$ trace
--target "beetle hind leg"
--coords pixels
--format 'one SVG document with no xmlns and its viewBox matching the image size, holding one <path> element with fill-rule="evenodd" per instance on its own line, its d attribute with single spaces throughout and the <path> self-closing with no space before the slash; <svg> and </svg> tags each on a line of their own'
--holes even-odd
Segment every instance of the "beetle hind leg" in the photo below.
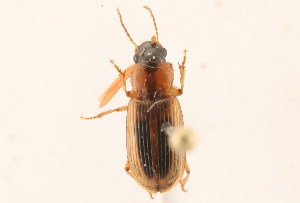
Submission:
<svg viewBox="0 0 300 203">
<path fill-rule="evenodd" d="M 187 192 L 187 191 L 184 187 L 188 180 L 190 173 L 190 169 L 187 162 L 185 160 L 185 168 L 186 176 L 180 180 L 181 188 L 183 192 Z"/>
</svg>

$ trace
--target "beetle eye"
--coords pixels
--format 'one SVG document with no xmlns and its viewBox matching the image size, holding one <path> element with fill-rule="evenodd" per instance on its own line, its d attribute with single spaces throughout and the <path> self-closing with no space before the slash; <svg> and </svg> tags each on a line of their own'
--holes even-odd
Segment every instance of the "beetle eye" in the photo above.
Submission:
<svg viewBox="0 0 300 203">
<path fill-rule="evenodd" d="M 135 54 L 133 57 L 134 62 L 137 63 L 138 61 L 138 56 Z"/>
<path fill-rule="evenodd" d="M 167 50 L 164 48 L 162 48 L 163 56 L 166 57 L 167 55 Z"/>
</svg>

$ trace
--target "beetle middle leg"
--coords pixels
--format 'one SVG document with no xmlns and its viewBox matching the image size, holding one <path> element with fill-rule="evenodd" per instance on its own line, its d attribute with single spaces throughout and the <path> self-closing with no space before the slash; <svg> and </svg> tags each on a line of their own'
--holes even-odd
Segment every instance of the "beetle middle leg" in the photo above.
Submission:
<svg viewBox="0 0 300 203">
<path fill-rule="evenodd" d="M 127 110 L 127 106 L 123 106 L 121 107 L 120 107 L 110 110 L 103 112 L 95 116 L 89 117 L 87 117 L 81 116 L 82 119 L 89 120 L 93 119 L 100 118 L 108 114 L 115 112 L 125 111 Z"/>
<path fill-rule="evenodd" d="M 122 71 L 121 70 L 115 63 L 113 60 L 110 60 L 111 64 L 112 63 L 119 73 L 120 78 L 122 86 L 123 89 L 127 97 L 132 98 L 133 98 L 134 94 L 135 93 L 131 90 L 132 91 L 127 91 L 126 86 L 125 73 Z"/>
<path fill-rule="evenodd" d="M 184 192 L 188 192 L 187 191 L 184 187 L 188 180 L 190 173 L 190 169 L 188 165 L 187 161 L 185 161 L 185 168 L 186 176 L 182 179 L 180 180 L 181 188 Z"/>
<path fill-rule="evenodd" d="M 179 63 L 180 77 L 180 82 L 181 86 L 182 87 L 178 88 L 174 86 L 172 86 L 171 93 L 171 95 L 178 96 L 182 95 L 183 93 L 184 84 L 185 68 L 186 58 L 186 54 L 187 50 L 184 50 L 184 55 L 183 60 L 181 64 L 181 66 Z"/>
</svg>

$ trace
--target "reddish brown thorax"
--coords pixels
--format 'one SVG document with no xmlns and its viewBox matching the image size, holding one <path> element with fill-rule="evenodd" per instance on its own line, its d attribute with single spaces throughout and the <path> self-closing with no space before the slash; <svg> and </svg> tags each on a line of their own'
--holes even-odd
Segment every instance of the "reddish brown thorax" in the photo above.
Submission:
<svg viewBox="0 0 300 203">
<path fill-rule="evenodd" d="M 171 64 L 167 62 L 158 63 L 146 62 L 144 63 L 140 63 L 136 64 L 132 71 L 131 76 L 131 82 L 133 90 L 136 93 L 133 98 L 140 100 L 153 100 L 166 98 L 172 86 L 174 76 L 173 73 L 173 69 Z"/>
</svg>

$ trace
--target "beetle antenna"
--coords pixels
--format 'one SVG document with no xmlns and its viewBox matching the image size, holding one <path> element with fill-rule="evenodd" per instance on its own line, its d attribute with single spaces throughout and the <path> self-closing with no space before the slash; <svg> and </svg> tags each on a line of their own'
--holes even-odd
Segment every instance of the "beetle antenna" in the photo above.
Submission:
<svg viewBox="0 0 300 203">
<path fill-rule="evenodd" d="M 119 10 L 119 8 L 117 8 L 117 10 L 120 20 L 122 26 L 125 32 L 130 40 L 134 45 L 137 49 L 138 48 L 137 44 L 134 42 L 127 30 L 122 20 L 122 16 Z"/>
<path fill-rule="evenodd" d="M 158 32 L 157 25 L 155 19 L 155 18 L 152 11 L 148 6 L 145 6 L 143 7 L 149 11 L 153 21 L 156 32 L 156 39 L 158 42 Z"/>
</svg>

